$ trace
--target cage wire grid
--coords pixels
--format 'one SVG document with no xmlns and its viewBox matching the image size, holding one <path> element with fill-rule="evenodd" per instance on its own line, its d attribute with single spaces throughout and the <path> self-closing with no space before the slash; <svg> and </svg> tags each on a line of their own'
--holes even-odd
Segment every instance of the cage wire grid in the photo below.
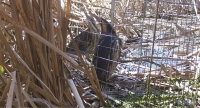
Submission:
<svg viewBox="0 0 200 108">
<path fill-rule="evenodd" d="M 177 0 L 153 0 L 109 0 L 92 0 L 92 2 L 86 1 L 73 1 L 72 10 L 72 17 L 70 21 L 70 28 L 74 36 L 75 37 L 88 27 L 87 22 L 89 22 L 80 8 L 86 8 L 88 12 L 90 11 L 96 14 L 96 15 L 105 19 L 113 26 L 116 33 L 122 42 L 120 57 L 118 61 L 106 58 L 102 58 L 106 60 L 117 63 L 117 67 L 114 67 L 113 79 L 107 81 L 102 90 L 107 96 L 112 96 L 118 99 L 126 100 L 128 106 L 183 106 L 199 106 L 199 65 L 200 67 L 199 58 L 199 41 L 200 37 L 199 26 L 199 1 L 191 0 L 185 0 L 181 1 Z M 92 54 L 83 54 L 89 68 L 92 63 L 92 58 L 96 55 Z M 80 72 L 74 76 L 79 76 L 78 78 L 86 80 L 87 78 L 80 77 Z M 91 32 L 91 34 L 100 35 L 102 34 L 95 32 Z M 95 25 L 99 26 L 99 22 L 97 20 Z M 114 50 L 116 48 L 109 48 L 110 50 Z M 81 42 L 88 44 L 87 42 L 83 41 Z"/>
</svg>

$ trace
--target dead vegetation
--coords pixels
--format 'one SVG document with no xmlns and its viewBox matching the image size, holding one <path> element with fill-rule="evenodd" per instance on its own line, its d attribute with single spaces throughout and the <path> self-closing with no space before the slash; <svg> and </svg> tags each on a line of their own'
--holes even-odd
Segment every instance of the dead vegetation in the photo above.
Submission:
<svg viewBox="0 0 200 108">
<path fill-rule="evenodd" d="M 153 89 L 155 94 L 160 94 L 160 90 L 169 90 L 178 84 L 175 83 L 169 83 L 168 80 L 178 78 L 186 80 L 198 80 L 200 63 L 199 62 L 199 22 L 198 17 L 199 3 L 192 0 L 185 0 L 181 3 L 177 1 L 162 1 L 158 2 L 154 0 L 150 1 L 120 0 L 116 0 L 115 3 L 111 2 L 96 0 L 89 1 L 87 0 L 75 1 L 67 0 L 64 4 L 62 0 L 2 0 L 0 3 L 0 67 L 4 67 L 0 77 L 0 107 L 82 107 L 97 107 L 106 105 L 105 98 L 112 100 L 119 105 L 121 103 L 114 98 L 114 94 L 120 96 L 127 96 L 127 90 L 135 93 L 146 90 L 144 94 L 149 94 L 148 90 Z M 94 66 L 85 61 L 82 57 L 79 50 L 77 50 L 77 56 L 64 53 L 67 45 L 71 40 L 76 50 L 78 48 L 72 38 L 82 31 L 87 27 L 85 13 L 84 15 L 83 8 L 98 15 L 106 19 L 115 25 L 115 29 L 118 35 L 123 40 L 122 54 L 121 61 L 117 68 L 118 74 L 114 74 L 112 79 L 106 85 L 102 92 L 96 76 Z M 181 86 L 182 88 L 186 87 L 190 89 L 190 93 L 194 91 L 198 91 L 199 87 L 191 85 Z M 171 94 L 178 94 L 181 90 L 177 90 Z M 157 2 L 160 6 L 157 8 Z M 148 86 L 146 89 L 146 83 Z"/>
</svg>

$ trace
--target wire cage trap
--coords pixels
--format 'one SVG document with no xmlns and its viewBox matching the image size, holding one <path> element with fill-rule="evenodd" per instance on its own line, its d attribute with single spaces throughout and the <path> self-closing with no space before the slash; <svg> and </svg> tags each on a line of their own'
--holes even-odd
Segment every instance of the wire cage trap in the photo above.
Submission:
<svg viewBox="0 0 200 108">
<path fill-rule="evenodd" d="M 108 96 L 113 96 L 127 101 L 128 106 L 171 106 L 199 106 L 198 97 L 199 95 L 196 87 L 198 81 L 199 61 L 199 45 L 198 47 L 199 29 L 198 25 L 199 23 L 198 6 L 199 3 L 195 1 L 168 1 L 158 0 L 160 1 L 152 0 L 153 1 L 141 0 L 136 1 L 128 0 L 114 0 L 110 1 L 96 1 L 83 3 L 81 7 L 74 5 L 76 9 L 81 8 L 86 8 L 89 13 L 93 13 L 99 17 L 106 19 L 114 29 L 118 38 L 122 41 L 122 45 L 120 47 L 120 58 L 117 62 L 117 66 L 114 67 L 112 75 L 110 75 L 111 79 L 106 80 L 106 84 L 102 87 L 102 91 L 106 92 Z M 114 46 L 111 47 L 109 42 L 106 43 L 110 47 L 108 50 L 112 49 Z M 92 58 L 94 55 L 89 56 L 91 64 Z M 107 61 L 113 60 L 108 56 Z M 105 54 L 106 49 L 100 53 Z M 101 28 L 99 34 L 102 35 Z M 101 62 L 101 67 L 105 65 Z M 115 55 L 107 55 L 111 57 Z M 105 78 L 107 76 L 101 76 Z M 98 26 L 99 22 L 97 21 Z M 77 34 L 81 33 L 81 31 Z M 100 65 L 96 69 L 100 67 Z"/>
</svg>

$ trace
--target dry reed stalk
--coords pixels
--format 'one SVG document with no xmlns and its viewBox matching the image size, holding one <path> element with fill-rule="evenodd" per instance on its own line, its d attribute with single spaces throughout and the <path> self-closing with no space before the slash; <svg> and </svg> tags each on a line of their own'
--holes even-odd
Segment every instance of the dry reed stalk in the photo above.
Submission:
<svg viewBox="0 0 200 108">
<path fill-rule="evenodd" d="M 107 105 L 106 104 L 102 95 L 100 86 L 98 78 L 96 74 L 95 68 L 93 64 L 91 67 L 91 72 L 93 76 L 93 79 L 96 84 L 97 89 L 96 92 L 98 90 L 97 94 L 100 100 L 103 104 L 103 105 Z"/>
<path fill-rule="evenodd" d="M 31 105 L 33 106 L 31 107 L 37 107 L 33 101 L 27 93 L 28 92 L 26 92 L 23 90 L 21 90 L 23 94 Z"/>
<path fill-rule="evenodd" d="M 70 104 L 66 104 L 65 98 L 63 96 L 64 94 L 68 97 L 69 102 L 73 106 L 77 106 L 74 102 L 73 97 L 69 89 L 66 89 L 66 81 L 61 79 L 60 77 L 66 78 L 63 62 L 63 57 L 69 61 L 70 65 L 74 66 L 78 69 L 85 70 L 81 67 L 78 64 L 64 53 L 66 42 L 66 29 L 68 25 L 66 25 L 67 20 L 63 14 L 65 12 L 61 10 L 61 7 L 57 9 L 51 7 L 57 7 L 51 2 L 55 3 L 56 1 L 39 1 L 34 0 L 30 1 L 24 0 L 17 1 L 9 1 L 1 2 L 1 28 L 2 28 L 0 32 L 1 48 L 0 56 L 1 66 L 4 66 L 4 69 L 8 72 L 16 68 L 20 70 L 17 73 L 13 78 L 18 78 L 15 80 L 8 79 L 5 86 L 3 90 L 3 94 L 0 101 L 5 101 L 7 92 L 10 86 L 11 87 L 9 93 L 11 95 L 8 99 L 6 106 L 14 105 L 20 107 L 26 107 L 30 105 L 28 104 L 24 104 L 23 101 L 25 98 L 29 102 L 32 107 L 38 106 L 40 104 L 35 104 L 31 97 L 38 96 L 42 97 L 53 105 L 58 106 L 65 106 Z M 59 17 L 58 21 L 64 24 L 55 29 L 53 25 L 53 16 Z M 15 94 L 19 103 L 14 104 L 12 102 L 13 98 L 11 97 Z M 54 37 L 56 33 L 59 40 L 63 40 L 58 44 L 54 43 L 56 42 Z M 14 40 L 14 44 L 12 44 L 5 39 L 9 37 Z M 9 61 L 8 64 L 4 62 L 5 58 L 1 58 L 6 54 Z M 7 7 L 11 12 L 11 17 L 5 10 Z M 8 22 L 11 27 L 7 28 L 3 27 L 8 24 Z M 15 34 L 10 34 L 10 30 L 14 30 Z M 18 86 L 16 90 L 13 89 L 14 85 Z M 24 89 L 22 89 L 22 84 L 25 84 Z M 13 49 L 13 45 L 16 45 L 16 49 Z M 54 10 L 54 15 L 50 10 Z M 57 10 L 60 14 L 55 14 Z M 5 82 L 1 76 L 2 82 Z M 58 49 L 54 46 L 58 45 Z M 6 33 L 7 37 L 3 34 Z M 6 51 L 2 48 L 5 47 Z M 58 56 L 59 53 L 62 57 Z M 7 66 L 11 64 L 11 67 Z M 66 95 L 66 90 L 68 94 Z M 70 10 L 67 12 L 70 13 Z M 14 81 L 17 83 L 12 82 Z M 29 93 L 32 92 L 32 94 Z"/>
<path fill-rule="evenodd" d="M 71 18 L 71 0 L 67 0 L 66 8 L 61 7 L 61 3 L 54 0 L 50 1 L 46 0 L 42 1 L 31 0 L 33 1 L 26 0 L 10 1 L 6 1 L 0 3 L 2 9 L 0 10 L 1 24 L 0 38 L 1 42 L 1 49 L 0 56 L 3 57 L 5 54 L 7 59 L 4 58 L 0 58 L 0 65 L 5 68 L 6 72 L 15 71 L 15 68 L 18 69 L 17 74 L 12 78 L 16 78 L 15 84 L 10 78 L 6 81 L 1 77 L 2 82 L 6 83 L 3 92 L 1 99 L 2 102 L 6 99 L 6 95 L 10 85 L 11 87 L 9 93 L 11 96 L 7 102 L 7 106 L 12 105 L 19 107 L 25 107 L 29 106 L 36 107 L 41 105 L 48 106 L 57 106 L 59 107 L 68 105 L 74 107 L 78 105 L 73 98 L 68 82 L 66 82 L 67 75 L 66 75 L 64 66 L 63 61 L 67 60 L 67 66 L 72 66 L 81 71 L 86 72 L 89 77 L 95 92 L 99 95 L 102 102 L 105 105 L 104 101 L 101 95 L 100 86 L 96 87 L 92 77 L 88 70 L 86 65 L 83 60 L 77 47 L 75 47 L 78 51 L 78 55 L 84 65 L 84 68 L 80 67 L 73 59 L 64 53 L 66 46 L 66 39 L 67 33 L 66 31 L 69 25 L 69 20 L 67 20 Z M 55 27 L 53 24 L 53 17 L 56 17 L 58 20 L 59 26 Z M 30 97 L 43 97 L 44 101 L 39 99 L 37 101 Z M 18 102 L 14 101 L 11 105 L 13 98 L 11 97 L 15 94 Z M 25 100 L 31 104 L 24 103 L 22 102 Z M 38 103 L 49 103 L 49 105 L 40 104 Z M 13 42 L 9 42 L 8 38 L 14 41 Z M 17 86 L 17 89 L 13 89 L 14 85 Z M 8 9 L 12 13 L 8 15 Z M 6 60 L 10 62 L 7 63 L 3 62 Z M 10 32 L 14 30 L 14 34 Z M 13 48 L 14 44 L 17 47 Z M 72 39 L 72 34 L 70 32 L 70 34 Z M 2 48 L 5 47 L 6 51 Z M 66 74 L 72 74 L 70 72 Z M 24 86 L 22 90 L 22 85 Z M 71 105 L 67 104 L 70 103 Z"/>
<path fill-rule="evenodd" d="M 0 102 L 1 102 L 5 101 L 3 100 L 6 99 L 8 91 L 9 91 L 12 79 L 13 78 L 9 78 L 3 92 L 1 97 Z"/>
<path fill-rule="evenodd" d="M 10 87 L 8 94 L 8 98 L 6 103 L 6 107 L 8 108 L 12 107 L 13 97 L 14 92 L 14 88 L 16 80 L 16 71 L 15 71 L 10 74 L 12 77 L 12 79 Z"/>
</svg>

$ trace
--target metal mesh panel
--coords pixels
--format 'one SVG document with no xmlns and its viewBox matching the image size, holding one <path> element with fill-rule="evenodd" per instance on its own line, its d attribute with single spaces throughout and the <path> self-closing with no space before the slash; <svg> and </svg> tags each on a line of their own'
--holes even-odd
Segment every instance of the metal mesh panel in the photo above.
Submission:
<svg viewBox="0 0 200 108">
<path fill-rule="evenodd" d="M 120 39 L 123 45 L 115 44 L 111 44 L 116 38 L 106 38 L 104 37 L 112 37 L 114 33 L 113 33 L 103 24 L 107 22 L 100 22 L 95 20 L 97 27 L 101 32 L 86 31 L 96 35 L 93 36 L 100 36 L 98 40 L 105 38 L 105 44 L 101 41 L 94 45 L 95 49 L 90 53 L 84 53 L 86 56 L 86 60 L 90 60 L 88 65 L 94 65 L 94 58 L 97 57 L 96 64 L 101 63 L 94 68 L 105 71 L 110 75 L 101 75 L 102 79 L 107 78 L 101 85 L 103 90 L 108 96 L 112 95 L 112 96 L 124 101 L 126 105 L 131 107 L 134 106 L 138 107 L 145 106 L 155 107 L 156 106 L 199 106 L 199 94 L 198 90 L 199 84 L 199 35 L 200 35 L 199 28 L 199 1 L 189 0 L 184 0 L 182 1 L 176 0 L 111 0 L 113 1 L 105 0 L 101 1 L 85 2 L 74 1 L 75 5 L 73 7 L 86 8 L 88 13 L 92 12 L 97 16 L 106 20 L 113 28 L 116 33 L 116 37 Z M 90 26 L 83 27 L 83 24 L 74 25 L 74 21 L 71 20 L 71 29 L 75 31 L 73 36 L 76 36 L 82 32 L 83 32 L 83 28 L 86 29 Z M 97 47 L 101 47 L 105 49 L 96 54 Z M 118 56 L 115 52 L 120 51 L 120 60 L 114 58 Z M 106 57 L 98 57 L 98 54 L 107 54 Z M 98 59 L 105 59 L 99 63 Z M 109 63 L 115 63 L 118 65 L 110 65 Z M 72 11 L 77 11 L 76 8 L 72 8 Z M 87 24 L 87 18 L 83 18 Z M 101 31 L 107 30 L 105 34 Z M 109 62 L 105 65 L 105 61 Z M 120 45 L 120 50 L 118 48 Z"/>
</svg>

